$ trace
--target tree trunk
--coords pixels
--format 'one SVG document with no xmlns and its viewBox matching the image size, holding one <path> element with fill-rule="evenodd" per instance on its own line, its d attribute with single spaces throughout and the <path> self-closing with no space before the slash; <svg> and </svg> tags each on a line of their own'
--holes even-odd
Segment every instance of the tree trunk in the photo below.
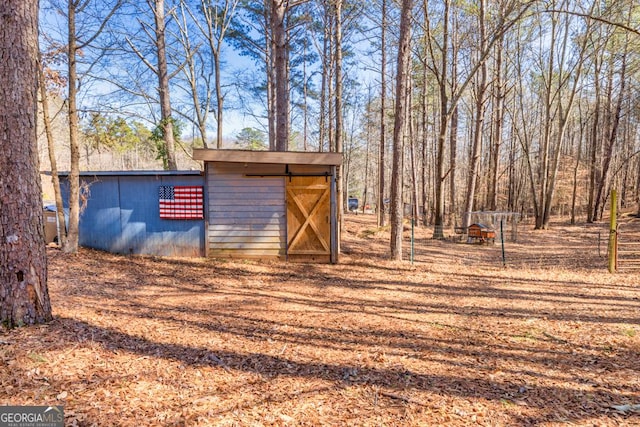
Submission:
<svg viewBox="0 0 640 427">
<path fill-rule="evenodd" d="M 327 132 L 326 130 L 328 97 L 327 96 L 328 90 L 329 69 L 331 68 L 330 61 L 331 54 L 329 52 L 329 31 L 328 27 L 329 15 L 327 12 L 328 5 L 324 4 L 325 12 L 324 14 L 326 19 L 323 31 L 322 64 L 321 82 L 319 106 L 318 152 L 323 152 Z"/>
<path fill-rule="evenodd" d="M 402 260 L 403 212 L 402 182 L 403 174 L 402 162 L 403 158 L 403 143 L 408 106 L 407 95 L 407 81 L 409 76 L 410 42 L 412 0 L 402 0 L 400 27 L 400 38 L 398 52 L 396 86 L 396 99 L 393 144 L 393 163 L 391 193 L 391 259 L 396 260 Z"/>
<path fill-rule="evenodd" d="M 412 224 L 418 227 L 420 226 L 418 207 L 418 190 L 419 186 L 418 171 L 418 167 L 416 155 L 415 142 L 418 138 L 415 138 L 413 120 L 410 108 L 407 108 L 408 136 L 410 147 L 411 179 L 411 196 Z M 408 104 L 409 106 L 413 105 L 411 81 L 409 81 L 407 90 Z"/>
<path fill-rule="evenodd" d="M 67 240 L 66 233 L 66 226 L 63 201 L 62 197 L 55 153 L 55 147 L 53 135 L 51 127 L 52 127 L 49 109 L 47 91 L 41 55 L 39 55 L 38 79 L 38 83 L 40 91 L 42 110 L 43 122 L 44 124 L 50 163 L 51 167 L 52 183 L 54 190 L 54 195 L 56 208 L 57 224 L 57 231 L 58 243 L 64 252 Z"/>
<path fill-rule="evenodd" d="M 380 76 L 381 80 L 380 121 L 380 136 L 379 159 L 378 195 L 377 218 L 377 223 L 380 228 L 386 226 L 385 207 L 385 178 L 386 128 L 386 30 L 386 12 L 386 0 L 382 0 L 381 35 L 381 71 Z"/>
<path fill-rule="evenodd" d="M 498 180 L 500 164 L 500 152 L 502 144 L 502 130 L 504 118 L 504 95 L 502 62 L 503 48 L 503 39 L 496 46 L 495 82 L 494 84 L 495 90 L 494 97 L 493 120 L 493 128 L 491 146 L 492 146 L 491 153 L 490 176 L 487 205 L 490 211 L 495 211 L 498 209 Z"/>
<path fill-rule="evenodd" d="M 175 145 L 174 130 L 170 97 L 168 66 L 166 48 L 164 0 L 155 0 L 155 5 L 153 11 L 154 11 L 157 58 L 158 89 L 160 101 L 161 113 L 161 126 L 163 130 L 163 135 L 166 153 L 166 163 L 165 167 L 169 170 L 177 170 L 177 165 L 175 151 Z"/>
<path fill-rule="evenodd" d="M 591 223 L 595 221 L 594 211 L 597 175 L 598 175 L 597 159 L 599 135 L 599 130 L 600 122 L 599 118 L 600 112 L 600 68 L 598 59 L 596 58 L 595 62 L 594 81 L 594 100 L 595 98 L 594 114 L 592 121 L 590 140 L 591 143 L 589 155 L 589 165 L 590 169 L 589 178 L 587 215 L 587 222 Z"/>
<path fill-rule="evenodd" d="M 603 206 L 605 202 L 605 198 L 603 195 L 613 155 L 613 152 L 617 139 L 622 112 L 623 102 L 625 95 L 626 87 L 625 85 L 626 73 L 627 53 L 626 48 L 623 54 L 620 74 L 619 78 L 620 84 L 620 89 L 615 109 L 611 117 L 610 130 L 607 136 L 606 147 L 604 154 L 603 164 L 601 176 L 597 188 L 594 210 L 594 218 L 600 219 L 602 215 L 598 213 L 601 205 Z M 609 80 L 609 103 L 612 101 L 611 96 L 614 80 L 611 72 Z M 613 69 L 613 63 L 609 66 Z"/>
<path fill-rule="evenodd" d="M 335 5 L 335 108 L 336 119 L 335 130 L 335 152 L 344 154 L 343 108 L 342 65 L 342 0 L 336 0 Z M 336 178 L 337 184 L 337 194 L 338 232 L 338 237 L 337 242 L 340 243 L 340 234 L 342 230 L 343 221 L 343 214 L 347 204 L 345 199 L 348 195 L 345 191 L 348 182 L 344 174 L 344 167 L 341 163 L 337 168 L 337 174 Z"/>
<path fill-rule="evenodd" d="M 450 127 L 449 136 L 449 170 L 448 174 L 449 182 L 449 225 L 457 225 L 457 185 L 456 181 L 457 157 L 459 110 L 457 103 L 452 109 L 449 127 Z M 458 20 L 454 13 L 452 25 L 451 44 L 451 55 L 453 59 L 451 63 L 451 76 L 458 76 L 458 63 L 455 59 L 458 55 L 458 31 L 459 27 Z M 451 93 L 457 92 L 457 77 L 451 80 Z"/>
<path fill-rule="evenodd" d="M 271 21 L 272 35 L 274 42 L 275 104 L 275 127 L 276 137 L 275 139 L 276 151 L 288 151 L 289 127 L 288 103 L 287 60 L 287 41 L 285 25 L 285 17 L 286 9 L 284 0 L 272 0 Z"/>
<path fill-rule="evenodd" d="M 372 100 L 371 85 L 368 85 L 368 92 L 366 108 L 366 131 L 365 129 L 366 135 L 365 139 L 366 143 L 365 161 L 364 178 L 364 185 L 362 207 L 362 213 L 365 213 L 368 202 L 369 174 L 370 167 L 371 143 L 371 127 L 372 111 L 371 113 Z"/>
<path fill-rule="evenodd" d="M 428 208 L 429 192 L 430 188 L 428 184 L 430 177 L 428 163 L 428 141 L 429 137 L 427 132 L 428 126 L 428 88 L 426 83 L 428 79 L 428 70 L 426 58 L 423 65 L 423 84 L 421 90 L 421 118 L 420 129 L 422 129 L 421 137 L 422 141 L 421 148 L 422 172 L 421 201 L 423 208 L 421 213 L 422 217 L 422 224 L 427 227 L 428 224 Z"/>
<path fill-rule="evenodd" d="M 272 35 L 271 25 L 264 25 L 265 50 L 266 54 L 265 61 L 267 84 L 267 111 L 268 119 L 269 141 L 269 151 L 277 151 L 276 134 L 276 130 L 277 126 L 276 121 L 276 103 L 277 95 L 276 91 L 275 60 L 274 54 L 275 50 L 275 41 Z M 269 5 L 271 0 L 263 0 L 264 4 L 265 22 L 271 22 L 270 13 L 271 9 Z"/>
<path fill-rule="evenodd" d="M 449 25 L 449 0 L 444 0 L 443 27 L 443 34 L 441 66 L 440 75 L 438 81 L 440 105 L 440 125 L 437 143 L 436 156 L 435 181 L 435 201 L 434 224 L 433 239 L 444 239 L 444 207 L 445 191 L 444 184 L 446 179 L 444 166 L 445 156 L 445 143 L 448 130 L 449 119 L 449 99 L 447 91 L 448 70 L 448 62 L 447 58 L 449 46 L 449 35 L 448 31 Z M 425 1 L 425 16 L 429 16 Z"/>
<path fill-rule="evenodd" d="M 305 40 L 304 45 L 304 52 L 303 54 L 305 58 L 303 61 L 302 82 L 303 88 L 303 107 L 302 105 L 303 113 L 303 151 L 308 151 L 309 122 L 309 108 L 308 81 L 309 79 L 307 69 L 307 44 Z"/>
<path fill-rule="evenodd" d="M 50 303 L 47 286 L 47 271 L 37 145 L 37 110 L 38 0 L 5 0 L 0 5 L 0 51 L 2 55 L 0 66 L 0 141 L 4 153 L 0 158 L 0 240 L 0 323 L 6 327 L 12 327 L 45 322 L 52 319 Z"/>
<path fill-rule="evenodd" d="M 79 121 L 77 109 L 77 67 L 76 63 L 77 51 L 76 19 L 75 2 L 69 1 L 68 16 L 68 110 L 70 149 L 69 197 L 69 223 L 67 237 L 67 244 L 64 248 L 66 253 L 75 253 L 78 251 L 79 239 L 79 201 L 80 197 L 79 174 L 79 163 L 80 157 L 78 136 L 79 128 Z"/>
<path fill-rule="evenodd" d="M 224 96 L 222 92 L 221 80 L 220 71 L 221 73 L 220 58 L 220 52 L 216 51 L 213 56 L 214 60 L 215 76 L 215 93 L 217 102 L 216 119 L 217 123 L 216 138 L 216 145 L 217 149 L 223 149 L 223 112 Z M 220 49 L 220 45 L 218 45 L 218 49 Z"/>
<path fill-rule="evenodd" d="M 482 144 L 482 138 L 486 104 L 485 101 L 485 96 L 487 89 L 487 70 L 486 61 L 483 61 L 479 70 L 480 74 L 476 90 L 476 113 L 471 154 L 469 164 L 469 172 L 465 203 L 465 213 L 473 211 L 477 180 L 479 163 Z M 480 0 L 479 5 L 480 53 L 485 51 L 487 44 L 485 34 L 485 16 L 484 14 L 485 0 Z M 466 228 L 470 225 L 469 222 L 470 216 L 465 214 L 463 219 L 462 226 Z"/>
<path fill-rule="evenodd" d="M 457 159 L 458 129 L 459 108 L 457 105 L 453 110 L 451 117 L 450 127 L 449 144 L 450 153 L 449 164 L 449 210 L 451 219 L 450 222 L 455 225 L 457 222 L 456 218 L 457 216 L 457 205 L 456 201 L 457 197 L 456 191 L 457 191 L 456 179 Z"/>
<path fill-rule="evenodd" d="M 582 153 L 582 144 L 584 125 L 580 123 L 579 137 L 577 147 L 576 161 L 575 161 L 573 173 L 573 186 L 572 193 L 571 212 L 570 222 L 573 226 L 576 221 L 576 204 L 577 198 L 578 176 L 578 172 L 581 161 Z"/>
</svg>

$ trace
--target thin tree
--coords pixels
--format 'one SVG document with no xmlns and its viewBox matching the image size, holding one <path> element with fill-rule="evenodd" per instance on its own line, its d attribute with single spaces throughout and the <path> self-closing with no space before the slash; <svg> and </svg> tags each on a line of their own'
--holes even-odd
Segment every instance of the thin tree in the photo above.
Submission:
<svg viewBox="0 0 640 427">
<path fill-rule="evenodd" d="M 52 128 L 52 123 L 49 108 L 49 99 L 47 91 L 47 86 L 44 71 L 45 66 L 42 59 L 42 56 L 39 52 L 38 83 L 40 94 L 40 100 L 42 108 L 42 115 L 49 156 L 56 209 L 57 223 L 57 233 L 58 243 L 63 250 L 67 244 L 66 227 L 66 222 L 64 212 L 64 208 L 58 173 L 56 156 L 55 155 L 55 145 Z"/>
<path fill-rule="evenodd" d="M 568 63 L 568 42 L 570 30 L 569 21 L 565 20 L 563 29 L 557 15 L 552 14 L 551 33 L 551 52 L 548 59 L 543 99 L 543 132 L 541 136 L 540 161 L 538 167 L 538 191 L 531 194 L 533 198 L 539 197 L 536 203 L 536 229 L 543 229 L 549 227 L 553 199 L 556 187 L 561 151 L 565 140 L 567 128 L 576 97 L 580 90 L 581 79 L 588 47 L 588 35 L 592 29 L 593 21 L 587 20 L 577 52 L 572 63 Z M 560 44 L 556 59 L 556 43 Z M 591 5 L 591 10 L 595 9 L 596 1 Z"/>
<path fill-rule="evenodd" d="M 294 14 L 299 6 L 309 0 L 264 0 L 242 2 L 240 15 L 230 30 L 230 41 L 240 48 L 242 53 L 259 60 L 266 76 L 267 109 L 269 132 L 269 145 L 271 151 L 285 151 L 289 150 L 290 127 L 290 70 L 291 66 L 290 55 L 292 48 L 292 39 L 291 30 L 296 24 Z"/>
<path fill-rule="evenodd" d="M 182 70 L 187 87 L 185 90 L 191 101 L 190 111 L 184 112 L 177 109 L 176 113 L 192 123 L 197 129 L 204 148 L 208 148 L 207 135 L 207 124 L 212 105 L 213 92 L 211 78 L 213 67 L 206 66 L 211 62 L 203 51 L 201 42 L 197 37 L 192 35 L 190 23 L 194 22 L 201 32 L 206 34 L 208 27 L 204 29 L 195 13 L 191 10 L 187 1 L 181 0 L 176 20 L 179 31 L 179 40 L 184 50 L 185 64 Z"/>
<path fill-rule="evenodd" d="M 393 142 L 393 159 L 391 193 L 391 239 L 390 244 L 392 260 L 402 260 L 403 211 L 402 187 L 403 167 L 403 142 L 406 124 L 407 112 L 409 107 L 407 93 L 407 85 L 409 74 L 409 70 L 411 27 L 411 20 L 412 0 L 403 0 L 401 10 L 399 47 L 398 51 L 396 85 L 396 97 Z"/>
<path fill-rule="evenodd" d="M 174 111 L 196 126 L 204 147 L 208 149 L 207 136 L 208 120 L 212 112 L 216 121 L 216 148 L 222 148 L 223 138 L 223 115 L 225 96 L 222 83 L 222 57 L 224 42 L 227 35 L 238 4 L 240 0 L 226 0 L 222 1 L 206 0 L 200 0 L 193 6 L 193 1 L 185 0 L 180 0 L 176 22 L 178 29 L 178 37 L 183 50 L 175 55 L 183 56 L 176 62 L 184 63 L 184 67 L 181 66 L 187 86 L 185 91 L 192 102 L 188 114 L 179 110 Z M 197 29 L 192 34 L 191 27 Z"/>
<path fill-rule="evenodd" d="M 381 13 L 381 54 L 380 67 L 381 89 L 380 102 L 380 134 L 379 157 L 379 167 L 377 215 L 377 223 L 380 228 L 386 225 L 385 208 L 385 175 L 386 169 L 385 165 L 386 149 L 386 61 L 386 51 L 387 9 L 386 0 L 382 0 Z"/>
<path fill-rule="evenodd" d="M 504 107 L 506 92 L 503 76 L 507 73 L 503 68 L 503 59 L 504 39 L 495 45 L 496 52 L 495 57 L 492 102 L 492 124 L 490 148 L 490 158 L 489 177 L 487 191 L 487 205 L 490 210 L 494 211 L 498 209 L 498 188 L 500 161 L 500 155 L 503 139 Z"/>
<path fill-rule="evenodd" d="M 52 319 L 47 283 L 47 268 L 43 226 L 43 217 L 38 159 L 36 122 L 37 112 L 38 50 L 38 0 L 5 0 L 0 5 L 0 49 L 2 56 L 0 63 L 0 143 L 2 154 L 0 158 L 0 169 L 2 173 L 0 180 L 0 323 L 7 328 L 46 322 Z"/>
<path fill-rule="evenodd" d="M 335 0 L 335 32 L 334 36 L 335 56 L 335 144 L 335 152 L 340 153 L 344 153 L 343 97 L 343 83 L 342 64 L 343 60 L 342 43 L 342 0 Z M 344 166 L 341 164 L 337 169 L 337 205 L 338 219 L 341 230 L 342 224 L 343 212 L 347 206 L 347 200 L 348 195 L 344 190 L 346 186 L 343 178 L 344 174 Z"/>
<path fill-rule="evenodd" d="M 449 87 L 449 69 L 448 60 L 451 48 L 448 26 L 450 7 L 450 0 L 444 0 L 443 29 L 440 33 L 443 40 L 439 42 L 434 40 L 434 33 L 429 15 L 428 0 L 423 0 L 423 5 L 425 20 L 425 30 L 429 35 L 429 48 L 438 87 L 440 99 L 440 123 L 436 151 L 435 191 L 434 238 L 440 239 L 444 237 L 443 229 L 444 223 L 444 185 L 450 171 L 445 171 L 445 143 L 452 117 L 460 100 L 465 93 L 467 88 L 487 59 L 493 47 L 524 15 L 534 3 L 533 0 L 522 2 L 515 0 L 505 0 L 498 16 L 495 17 L 496 24 L 482 49 L 478 52 L 476 60 L 471 64 L 467 73 L 461 80 L 459 84 Z"/>
<path fill-rule="evenodd" d="M 469 161 L 469 168 L 466 192 L 465 195 L 464 215 L 462 225 L 463 228 L 469 227 L 470 215 L 466 214 L 473 210 L 477 181 L 477 176 L 482 144 L 482 139 L 486 107 L 486 101 L 485 97 L 488 89 L 487 76 L 487 65 L 486 61 L 482 61 L 478 73 L 475 88 L 475 115 L 471 153 Z M 486 25 L 485 12 L 485 0 L 479 0 L 478 18 L 479 38 L 479 53 L 487 51 Z"/>
<path fill-rule="evenodd" d="M 78 14 L 86 12 L 89 5 L 89 1 L 73 0 L 68 0 L 67 6 L 68 42 L 67 46 L 68 74 L 68 105 L 69 127 L 70 156 L 71 160 L 69 178 L 70 187 L 69 194 L 69 213 L 67 243 L 63 249 L 68 253 L 76 253 L 78 249 L 80 204 L 79 165 L 80 158 L 79 139 L 79 120 L 77 100 L 79 91 L 78 58 L 79 53 L 89 48 L 94 41 L 102 34 L 109 20 L 121 6 L 123 0 L 117 0 L 107 12 L 104 18 L 92 23 L 95 29 L 91 32 L 85 27 L 78 31 L 77 24 Z"/>
<path fill-rule="evenodd" d="M 221 4 L 208 0 L 201 0 L 201 5 L 205 19 L 206 24 L 206 31 L 203 31 L 213 60 L 214 78 L 214 83 L 216 103 L 215 110 L 217 127 L 216 145 L 218 149 L 222 148 L 223 128 L 224 95 L 222 87 L 222 81 L 221 70 L 223 42 L 229 29 L 233 17 L 239 0 L 226 0 Z"/>
<path fill-rule="evenodd" d="M 617 79 L 619 82 L 619 91 L 617 100 L 612 111 L 607 111 L 608 122 L 606 128 L 606 132 L 603 144 L 603 159 L 599 182 L 597 186 L 593 216 L 595 218 L 600 219 L 603 213 L 605 202 L 605 198 L 604 191 L 614 153 L 614 148 L 618 139 L 624 101 L 626 96 L 627 82 L 627 64 L 630 45 L 630 33 L 625 31 L 622 49 L 614 43 L 613 48 L 615 55 L 612 52 L 610 58 L 607 97 L 607 105 L 610 106 L 613 102 L 613 93 L 614 80 L 613 76 L 614 70 L 614 61 L 621 56 L 621 62 L 619 74 Z M 629 9 L 628 24 L 631 18 L 631 9 Z"/>
<path fill-rule="evenodd" d="M 146 0 L 146 4 L 153 17 L 153 25 L 138 17 L 138 22 L 144 33 L 153 46 L 153 59 L 147 58 L 144 51 L 127 36 L 126 41 L 129 47 L 144 66 L 150 70 L 157 78 L 157 90 L 160 109 L 160 121 L 157 125 L 161 138 L 160 156 L 163 161 L 164 168 L 168 170 L 177 170 L 175 119 L 172 114 L 172 108 L 170 90 L 170 81 L 186 64 L 182 64 L 173 71 L 169 72 L 169 56 L 167 46 L 167 25 L 173 15 L 173 10 L 165 11 L 165 0 Z"/>
<path fill-rule="evenodd" d="M 177 170 L 177 164 L 175 152 L 174 121 L 172 114 L 169 82 L 171 77 L 169 73 L 168 66 L 166 40 L 166 25 L 165 0 L 146 0 L 153 13 L 154 17 L 154 41 L 156 49 L 157 59 L 157 65 L 152 68 L 158 79 L 158 92 L 160 101 L 162 134 L 164 139 L 166 160 L 166 168 L 170 170 Z"/>
</svg>

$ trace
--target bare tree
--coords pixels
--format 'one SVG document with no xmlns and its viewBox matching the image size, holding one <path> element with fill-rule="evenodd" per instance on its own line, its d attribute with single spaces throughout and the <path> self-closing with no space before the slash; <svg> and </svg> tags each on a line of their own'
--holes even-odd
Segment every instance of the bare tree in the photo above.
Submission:
<svg viewBox="0 0 640 427">
<path fill-rule="evenodd" d="M 177 14 L 178 37 L 182 46 L 181 57 L 174 62 L 180 63 L 184 62 L 182 69 L 188 87 L 186 90 L 191 101 L 192 114 L 188 114 L 178 111 L 177 113 L 193 123 L 197 127 L 204 147 L 208 147 L 207 138 L 207 132 L 209 113 L 214 112 L 216 123 L 216 148 L 222 148 L 223 138 L 223 116 L 225 96 L 222 83 L 222 56 L 225 38 L 230 28 L 239 0 L 225 0 L 221 2 L 210 0 L 199 0 L 194 6 L 192 1 L 180 0 L 179 9 Z M 196 29 L 195 34 L 190 30 L 192 26 Z"/>
<path fill-rule="evenodd" d="M 619 138 L 620 124 L 623 111 L 624 102 L 628 85 L 627 80 L 627 69 L 628 57 L 630 46 L 630 32 L 625 31 L 622 37 L 622 46 L 618 46 L 617 41 L 611 45 L 611 49 L 616 51 L 609 56 L 607 90 L 607 98 L 606 102 L 608 111 L 606 113 L 607 122 L 603 129 L 606 129 L 603 140 L 603 152 L 602 165 L 596 190 L 593 218 L 602 218 L 605 201 L 605 196 L 604 192 L 609 176 L 610 168 L 614 154 L 614 149 Z M 619 81 L 619 85 L 617 100 L 613 99 L 613 93 L 615 81 Z M 616 62 L 619 62 L 619 73 L 614 80 L 614 77 Z M 629 24 L 631 17 L 631 8 L 628 14 L 627 25 Z"/>
<path fill-rule="evenodd" d="M 503 62 L 504 38 L 495 45 L 495 54 L 492 102 L 492 124 L 490 148 L 490 162 L 489 169 L 490 179 L 488 180 L 487 195 L 487 205 L 489 209 L 494 211 L 498 209 L 498 191 L 500 160 L 501 149 L 503 140 L 504 107 L 506 92 L 504 75 L 507 73 L 504 69 Z"/>
<path fill-rule="evenodd" d="M 166 46 L 166 37 L 165 33 L 166 27 L 165 0 L 146 0 L 153 13 L 155 26 L 154 29 L 154 40 L 157 56 L 157 65 L 152 68 L 158 79 L 158 92 L 160 101 L 161 117 L 161 125 L 166 153 L 166 167 L 170 170 L 177 170 L 177 164 L 175 152 L 174 123 L 172 113 L 169 82 L 171 77 L 169 73 Z"/>
<path fill-rule="evenodd" d="M 52 182 L 54 189 L 54 193 L 56 209 L 57 223 L 57 236 L 60 247 L 64 250 L 67 243 L 66 230 L 66 222 L 64 212 L 64 208 L 58 173 L 57 163 L 55 153 L 55 144 L 52 129 L 52 125 L 51 116 L 49 110 L 49 102 L 47 90 L 47 86 L 44 71 L 45 64 L 43 62 L 42 55 L 39 55 L 38 82 L 40 93 L 40 101 L 42 108 L 42 115 L 51 168 Z"/>
<path fill-rule="evenodd" d="M 440 103 L 440 119 L 436 152 L 435 191 L 434 238 L 443 238 L 445 189 L 444 185 L 451 170 L 445 170 L 445 142 L 450 129 L 451 119 L 460 100 L 475 77 L 477 72 L 483 67 L 489 56 L 495 43 L 501 40 L 504 34 L 512 28 L 515 23 L 519 22 L 535 1 L 522 2 L 514 0 L 505 0 L 494 18 L 495 23 L 492 29 L 491 34 L 477 53 L 476 58 L 468 67 L 466 74 L 461 77 L 458 84 L 450 86 L 449 81 L 454 78 L 450 76 L 449 59 L 458 60 L 450 57 L 451 45 L 449 38 L 449 17 L 451 5 L 449 0 L 444 0 L 442 20 L 442 28 L 439 32 L 440 39 L 436 40 L 428 5 L 428 0 L 423 0 L 424 18 L 425 16 L 424 30 L 429 36 L 429 49 L 433 64 L 432 68 L 436 77 Z"/>
<path fill-rule="evenodd" d="M 122 4 L 123 0 L 117 0 L 109 5 L 102 2 L 96 11 L 104 13 L 103 18 L 96 20 L 90 13 L 91 19 L 83 20 L 79 29 L 77 23 L 79 14 L 88 14 L 91 1 L 68 0 L 67 6 L 68 42 L 67 46 L 68 74 L 68 110 L 69 122 L 70 156 L 71 160 L 69 178 L 70 187 L 69 194 L 69 222 L 67 238 L 67 243 L 64 247 L 65 252 L 74 253 L 78 251 L 80 206 L 79 163 L 80 159 L 79 138 L 79 121 L 77 100 L 80 81 L 78 74 L 78 58 L 79 52 L 83 52 L 91 48 L 93 43 L 103 32 L 109 20 Z"/>
<path fill-rule="evenodd" d="M 239 0 L 226 0 L 220 5 L 209 0 L 201 0 L 201 5 L 207 27 L 207 31 L 203 33 L 207 41 L 210 52 L 213 59 L 214 77 L 215 82 L 214 86 L 215 90 L 216 103 L 215 110 L 217 127 L 216 142 L 217 148 L 222 148 L 223 126 L 224 96 L 222 86 L 221 68 L 223 43 L 230 26 L 231 20 L 235 13 Z"/>
<path fill-rule="evenodd" d="M 473 211 L 477 180 L 477 176 L 482 144 L 483 127 L 485 118 L 486 102 L 485 96 L 488 89 L 487 76 L 487 65 L 486 61 L 482 61 L 479 68 L 475 88 L 475 114 L 471 155 L 469 159 L 469 168 L 467 186 L 465 196 L 464 212 L 467 213 Z M 485 10 L 485 0 L 479 0 L 478 17 L 479 40 L 478 53 L 487 52 L 487 46 Z M 470 216 L 465 214 L 463 218 L 462 226 L 466 228 L 469 224 Z"/>
<path fill-rule="evenodd" d="M 588 44 L 588 35 L 591 31 L 592 21 L 587 20 L 583 29 L 583 37 L 574 56 L 569 63 L 568 44 L 570 29 L 570 22 L 566 18 L 563 22 L 558 14 L 552 14 L 550 31 L 551 43 L 551 48 L 543 75 L 544 80 L 542 130 L 537 176 L 537 189 L 533 190 L 532 198 L 536 199 L 534 203 L 537 229 L 548 228 L 560 161 L 561 150 L 564 143 L 570 115 L 573 109 L 576 97 L 580 89 L 580 85 Z M 592 4 L 592 11 L 596 4 L 595 0 Z"/>
<path fill-rule="evenodd" d="M 7 328 L 46 322 L 52 319 L 47 283 L 47 267 L 43 228 L 43 217 L 37 148 L 36 114 L 37 108 L 38 56 L 38 0 L 6 0 L 0 4 L 0 49 L 2 56 L 0 63 L 0 130 L 0 143 L 3 148 L 3 154 L 0 158 L 0 168 L 3 172 L 0 182 L 0 323 Z"/>
</svg>

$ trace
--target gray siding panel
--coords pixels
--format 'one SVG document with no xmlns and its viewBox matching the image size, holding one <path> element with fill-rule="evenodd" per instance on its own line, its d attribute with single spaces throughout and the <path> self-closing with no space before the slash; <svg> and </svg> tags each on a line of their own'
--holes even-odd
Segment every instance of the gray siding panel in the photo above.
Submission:
<svg viewBox="0 0 640 427">
<path fill-rule="evenodd" d="M 246 177 L 247 169 L 243 165 L 211 164 L 208 170 L 208 234 L 209 256 L 282 256 L 286 254 L 286 206 L 284 177 Z M 271 167 L 257 171 L 252 167 L 251 173 L 272 173 L 276 171 Z"/>
</svg>

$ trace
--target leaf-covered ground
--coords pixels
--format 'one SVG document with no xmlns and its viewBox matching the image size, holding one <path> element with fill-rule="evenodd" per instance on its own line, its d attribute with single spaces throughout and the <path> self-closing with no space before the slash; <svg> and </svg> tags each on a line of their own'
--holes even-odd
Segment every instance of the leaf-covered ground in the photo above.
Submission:
<svg viewBox="0 0 640 427">
<path fill-rule="evenodd" d="M 429 239 L 431 230 L 416 229 L 415 263 L 388 261 L 388 232 L 375 229 L 373 216 L 348 215 L 343 232 L 343 253 L 339 265 L 297 264 L 280 262 L 124 257 L 84 249 L 74 257 L 49 248 L 49 288 L 56 320 L 44 326 L 0 332 L 0 405 L 64 404 L 67 425 L 97 426 L 214 425 L 369 425 L 374 426 L 443 425 L 519 426 L 524 425 L 640 425 L 640 274 L 609 274 L 606 269 L 606 228 L 556 225 L 551 231 L 535 232 L 521 225 L 517 243 L 506 242 L 504 266 L 501 245 L 475 245 Z M 409 258 L 409 240 L 404 247 Z"/>
</svg>

